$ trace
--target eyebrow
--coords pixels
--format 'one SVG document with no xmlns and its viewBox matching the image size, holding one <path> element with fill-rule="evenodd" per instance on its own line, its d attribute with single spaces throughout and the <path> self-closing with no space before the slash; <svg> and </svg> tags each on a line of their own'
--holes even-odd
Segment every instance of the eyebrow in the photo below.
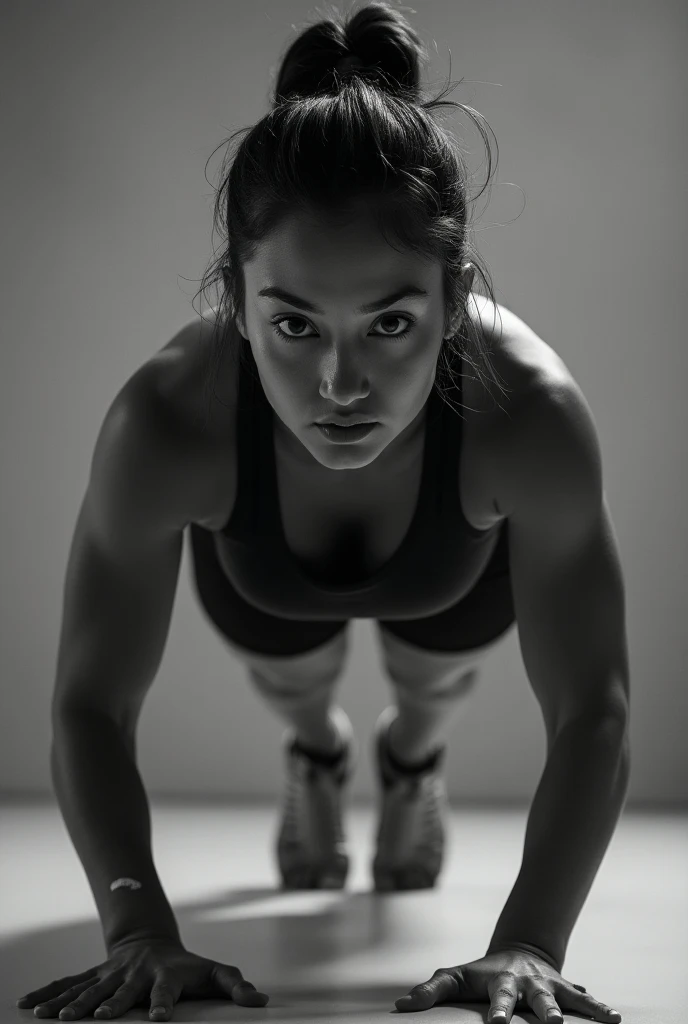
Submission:
<svg viewBox="0 0 688 1024">
<path fill-rule="evenodd" d="M 427 297 L 429 293 L 425 290 L 415 285 L 405 285 L 386 296 L 373 302 L 362 305 L 355 311 L 360 315 L 376 312 L 387 307 L 404 298 L 413 297 Z M 324 315 L 325 311 L 304 299 L 278 287 L 265 287 L 258 292 L 258 296 L 277 299 L 317 315 Z"/>
</svg>

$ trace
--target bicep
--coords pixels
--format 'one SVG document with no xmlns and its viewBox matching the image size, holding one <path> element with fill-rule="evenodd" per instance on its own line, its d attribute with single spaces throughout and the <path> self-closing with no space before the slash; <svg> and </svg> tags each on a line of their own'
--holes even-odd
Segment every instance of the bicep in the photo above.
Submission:
<svg viewBox="0 0 688 1024">
<path fill-rule="evenodd" d="M 129 719 L 138 710 L 159 666 L 167 639 L 181 560 L 184 522 L 172 477 L 158 457 L 157 442 L 145 430 L 135 408 L 115 405 L 108 413 L 96 443 L 88 486 L 81 505 L 70 549 L 65 578 L 56 678 L 53 696 L 53 713 L 85 708 L 102 711 L 119 720 Z"/>
</svg>

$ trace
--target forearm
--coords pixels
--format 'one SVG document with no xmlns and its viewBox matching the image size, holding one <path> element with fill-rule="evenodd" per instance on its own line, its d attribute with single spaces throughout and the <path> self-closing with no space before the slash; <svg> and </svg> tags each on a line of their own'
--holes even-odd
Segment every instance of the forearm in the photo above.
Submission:
<svg viewBox="0 0 688 1024">
<path fill-rule="evenodd" d="M 529 812 L 522 863 L 516 882 L 496 925 L 487 953 L 519 943 L 542 952 L 555 968 L 561 972 L 570 935 L 589 892 L 616 826 L 625 800 L 630 770 L 630 754 L 627 728 L 609 721 L 593 722 L 580 720 L 563 728 L 551 745 L 544 770 Z"/>
<path fill-rule="evenodd" d="M 53 740 L 51 750 L 51 769 L 55 793 L 70 837 L 86 873 L 100 916 L 106 949 L 123 938 L 146 934 L 162 935 L 179 939 L 178 927 L 157 875 L 152 858 L 149 806 L 132 748 L 121 728 L 107 716 L 88 713 L 57 714 L 53 714 Z M 137 890 L 125 885 L 111 890 L 110 885 L 119 878 L 131 878 L 142 884 Z"/>
</svg>

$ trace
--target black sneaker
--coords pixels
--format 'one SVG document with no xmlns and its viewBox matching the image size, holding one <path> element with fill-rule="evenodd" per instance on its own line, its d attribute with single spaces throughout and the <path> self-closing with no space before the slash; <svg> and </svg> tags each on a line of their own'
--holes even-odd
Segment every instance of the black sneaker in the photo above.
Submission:
<svg viewBox="0 0 688 1024">
<path fill-rule="evenodd" d="M 282 815 L 276 843 L 276 855 L 283 889 L 344 889 L 350 862 L 346 839 L 342 826 L 342 805 L 346 785 L 351 777 L 358 755 L 358 749 L 351 722 L 342 708 L 335 706 L 330 713 L 342 740 L 342 749 L 334 758 L 311 753 L 299 744 L 291 727 L 283 733 L 283 744 L 286 760 L 286 780 Z"/>
<path fill-rule="evenodd" d="M 441 773 L 446 749 L 444 745 L 439 747 L 420 769 L 403 768 L 399 763 L 392 760 L 386 744 L 388 729 L 399 712 L 395 706 L 388 706 L 380 715 L 374 728 L 374 760 L 380 785 L 380 805 L 376 839 L 376 852 L 371 866 L 376 891 L 413 890 L 434 887 L 442 866 L 446 842 L 446 820 L 448 805 L 445 782 Z"/>
</svg>

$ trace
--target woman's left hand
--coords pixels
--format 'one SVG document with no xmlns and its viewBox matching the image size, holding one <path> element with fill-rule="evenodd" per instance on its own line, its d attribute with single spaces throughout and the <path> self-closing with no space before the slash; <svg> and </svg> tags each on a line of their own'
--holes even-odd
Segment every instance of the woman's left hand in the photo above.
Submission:
<svg viewBox="0 0 688 1024">
<path fill-rule="evenodd" d="M 532 1010 L 538 1019 L 549 1024 L 561 1024 L 564 1012 L 569 1011 L 603 1022 L 620 1022 L 621 1015 L 588 994 L 584 988 L 564 980 L 559 972 L 538 956 L 514 948 L 491 953 L 477 960 L 459 966 L 437 969 L 429 980 L 416 986 L 394 1003 L 399 1011 L 415 1011 L 427 1009 L 441 1002 L 490 1002 L 487 1024 L 509 1024 L 515 1008 Z"/>
</svg>

